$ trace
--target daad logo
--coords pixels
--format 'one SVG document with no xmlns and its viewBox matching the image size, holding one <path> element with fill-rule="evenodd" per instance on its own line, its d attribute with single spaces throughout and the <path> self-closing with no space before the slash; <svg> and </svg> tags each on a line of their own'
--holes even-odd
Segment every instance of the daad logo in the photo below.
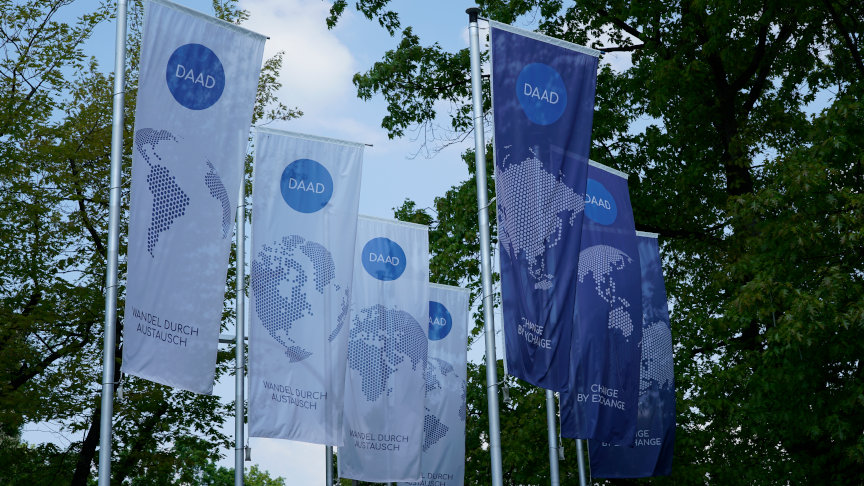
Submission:
<svg viewBox="0 0 864 486">
<path fill-rule="evenodd" d="M 438 302 L 430 301 L 429 310 L 429 327 L 428 334 L 429 340 L 435 341 L 443 339 L 448 335 L 452 328 L 452 319 L 451 315 L 445 306 Z"/>
<path fill-rule="evenodd" d="M 299 212 L 306 213 L 314 213 L 327 205 L 333 194 L 333 180 L 327 169 L 320 163 L 310 159 L 299 159 L 289 164 L 284 170 L 281 177 L 280 186 L 282 197 L 290 207 Z"/>
<path fill-rule="evenodd" d="M 540 63 L 531 63 L 524 67 L 517 78 L 516 87 L 517 97 L 526 115 L 531 122 L 540 125 L 549 125 L 557 121 L 564 113 L 567 103 L 567 93 L 563 80 L 557 71 L 548 65 Z"/>
<path fill-rule="evenodd" d="M 395 242 L 385 237 L 378 237 L 367 242 L 362 251 L 362 263 L 365 270 L 373 277 L 379 280 L 386 281 L 391 281 L 400 277 L 406 269 L 406 258 L 404 250 Z"/>
<path fill-rule="evenodd" d="M 205 46 L 198 44 L 187 44 L 177 48 L 169 58 L 166 70 L 166 79 L 169 90 L 177 102 L 187 108 L 194 110 L 202 110 L 208 108 L 218 101 L 222 94 L 225 86 L 225 73 L 221 62 L 214 52 Z"/>
<path fill-rule="evenodd" d="M 614 223 L 617 217 L 617 207 L 614 199 L 610 192 L 598 181 L 589 178 L 587 182 L 587 189 L 585 199 L 585 215 L 597 223 L 604 225 L 610 225 Z"/>
</svg>

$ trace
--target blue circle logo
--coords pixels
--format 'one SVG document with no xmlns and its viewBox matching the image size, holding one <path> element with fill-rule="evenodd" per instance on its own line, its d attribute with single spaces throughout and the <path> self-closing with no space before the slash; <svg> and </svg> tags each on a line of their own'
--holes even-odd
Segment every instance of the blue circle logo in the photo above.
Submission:
<svg viewBox="0 0 864 486">
<path fill-rule="evenodd" d="M 281 178 L 280 186 L 282 197 L 290 207 L 299 212 L 306 213 L 313 213 L 325 207 L 333 195 L 333 180 L 329 172 L 322 164 L 310 159 L 298 159 L 287 166 L 283 171 Z"/>
<path fill-rule="evenodd" d="M 225 73 L 221 62 L 214 52 L 205 46 L 198 44 L 187 44 L 177 48 L 170 57 L 166 69 L 166 79 L 169 90 L 177 102 L 187 108 L 194 110 L 202 110 L 210 107 L 220 99 L 225 86 Z"/>
<path fill-rule="evenodd" d="M 610 225 L 614 223 L 617 217 L 617 207 L 614 199 L 610 192 L 598 181 L 589 178 L 587 182 L 587 189 L 585 199 L 585 215 L 597 223 L 604 225 Z"/>
<path fill-rule="evenodd" d="M 448 335 L 452 328 L 452 318 L 449 312 L 443 304 L 434 301 L 430 301 L 429 310 L 429 328 L 428 332 L 429 340 L 435 341 L 443 339 Z"/>
<path fill-rule="evenodd" d="M 379 280 L 386 281 L 391 281 L 400 277 L 406 269 L 406 258 L 405 253 L 399 245 L 390 239 L 383 237 L 378 237 L 367 242 L 363 249 L 361 257 L 364 269 L 373 277 Z"/>
<path fill-rule="evenodd" d="M 548 65 L 540 63 L 531 63 L 524 67 L 517 78 L 516 87 L 517 97 L 526 115 L 531 122 L 540 125 L 549 125 L 557 121 L 564 113 L 567 103 L 567 93 L 563 80 L 557 71 Z"/>
</svg>

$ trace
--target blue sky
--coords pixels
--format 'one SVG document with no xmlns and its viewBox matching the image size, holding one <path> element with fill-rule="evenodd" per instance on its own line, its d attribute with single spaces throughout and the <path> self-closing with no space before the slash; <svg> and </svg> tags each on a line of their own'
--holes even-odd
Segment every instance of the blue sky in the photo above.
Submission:
<svg viewBox="0 0 864 486">
<path fill-rule="evenodd" d="M 411 139 L 389 140 L 379 123 L 385 112 L 385 104 L 379 99 L 367 103 L 357 99 L 351 80 L 354 73 L 364 71 L 399 42 L 374 23 L 348 9 L 335 29 L 329 31 L 324 23 L 331 3 L 319 0 L 241 0 L 240 5 L 251 13 L 245 27 L 270 37 L 265 46 L 265 58 L 285 50 L 281 80 L 283 87 L 279 94 L 285 105 L 298 108 L 305 113 L 301 119 L 271 124 L 267 127 L 373 144 L 365 149 L 360 208 L 362 214 L 391 218 L 394 208 L 410 197 L 421 207 L 430 207 L 435 197 L 467 178 L 469 174 L 459 155 L 474 139 L 445 149 L 432 158 L 412 157 L 422 146 Z M 289 484 L 324 484 L 324 447 L 290 441 L 252 438 L 250 442 L 253 462 L 272 475 L 286 477 Z M 444 48 L 454 50 L 468 46 L 466 3 L 447 0 L 428 2 L 397 0 L 391 4 L 400 12 L 404 25 L 413 25 L 424 42 L 437 42 Z M 95 57 L 103 71 L 113 70 L 115 22 L 100 24 L 85 47 L 87 54 Z M 30 442 L 54 441 L 63 446 L 76 439 L 57 424 L 44 423 L 26 425 L 24 439 Z M 172 0 L 177 3 L 208 14 L 213 14 L 211 0 Z M 234 378 L 229 375 L 213 391 L 229 401 L 234 399 Z M 95 6 L 89 1 L 79 0 L 60 13 L 66 19 Z M 222 465 L 233 467 L 233 450 L 225 450 Z M 233 437 L 234 422 L 232 416 L 225 423 L 225 432 Z"/>
<path fill-rule="evenodd" d="M 240 0 L 240 5 L 251 14 L 245 27 L 270 37 L 265 46 L 265 58 L 284 50 L 280 97 L 286 105 L 299 108 L 305 113 L 301 119 L 270 124 L 268 128 L 281 129 L 372 144 L 365 152 L 360 207 L 360 213 L 387 218 L 392 217 L 392 209 L 410 197 L 421 207 L 431 207 L 435 197 L 469 177 L 460 154 L 473 143 L 473 137 L 442 150 L 433 157 L 412 156 L 422 149 L 421 142 L 410 138 L 390 141 L 379 123 L 387 110 L 380 97 L 367 103 L 358 99 L 350 78 L 357 72 L 364 72 L 388 50 L 394 48 L 400 39 L 391 37 L 375 23 L 348 9 L 335 29 L 328 31 L 325 22 L 331 2 L 319 0 Z M 436 42 L 451 52 L 468 46 L 466 8 L 472 5 L 466 1 L 441 0 L 422 2 L 414 0 L 393 0 L 389 6 L 399 12 L 403 25 L 411 25 L 424 44 Z M 282 440 L 251 439 L 253 462 L 273 475 L 288 478 L 288 484 L 322 484 L 324 480 L 324 447 Z M 107 22 L 99 26 L 86 47 L 88 54 L 95 56 L 104 72 L 113 68 L 115 23 Z M 71 438 L 63 439 L 56 434 L 35 433 L 37 429 L 59 429 L 55 424 L 36 424 L 24 437 L 29 441 L 55 440 L 66 446 Z M 215 392 L 228 402 L 234 398 L 234 379 L 229 376 L 216 386 Z M 207 14 L 213 14 L 210 0 L 172 0 Z M 67 8 L 66 15 L 91 7 L 91 1 L 80 0 Z M 473 361 L 480 360 L 483 352 L 481 339 L 468 356 Z M 612 55 L 603 59 L 622 68 L 628 60 Z M 224 450 L 223 465 L 233 467 L 233 450 Z M 231 416 L 225 424 L 226 434 L 233 436 L 234 422 Z"/>
<path fill-rule="evenodd" d="M 365 152 L 360 212 L 375 216 L 392 218 L 392 209 L 409 196 L 422 207 L 431 206 L 433 198 L 468 177 L 467 170 L 459 157 L 466 144 L 448 149 L 431 159 L 420 157 L 408 158 L 420 148 L 420 143 L 409 140 L 390 141 L 379 123 L 386 109 L 380 99 L 367 104 L 356 98 L 351 79 L 354 73 L 364 71 L 398 42 L 376 24 L 349 10 L 334 30 L 328 31 L 324 22 L 330 3 L 320 1 L 246 0 L 240 3 L 251 13 L 246 27 L 270 36 L 265 49 L 265 57 L 281 50 L 285 51 L 280 97 L 287 105 L 299 107 L 306 114 L 301 118 L 287 123 L 273 124 L 271 128 L 280 128 L 372 144 Z M 439 42 L 445 49 L 467 46 L 467 16 L 461 3 L 452 1 L 430 2 L 396 1 L 393 5 L 400 10 L 406 25 L 415 25 L 421 37 Z"/>
<path fill-rule="evenodd" d="M 240 5 L 251 13 L 246 27 L 270 37 L 265 49 L 267 58 L 278 51 L 286 51 L 280 81 L 284 84 L 279 96 L 285 104 L 301 109 L 305 114 L 301 119 L 271 124 L 269 128 L 282 129 L 372 144 L 365 152 L 360 209 L 361 213 L 381 217 L 392 217 L 392 209 L 409 197 L 417 202 L 419 207 L 431 207 L 434 198 L 467 178 L 467 170 L 460 158 L 461 152 L 472 144 L 473 138 L 445 149 L 429 160 L 422 156 L 411 158 L 421 147 L 420 142 L 408 139 L 390 140 L 379 124 L 386 107 L 380 98 L 367 103 L 357 99 L 351 79 L 355 72 L 363 72 L 398 42 L 376 24 L 349 10 L 334 30 L 328 30 L 324 22 L 331 4 L 324 0 L 241 0 Z M 466 1 L 440 0 L 432 1 L 394 0 L 390 6 L 400 13 L 403 25 L 412 25 L 425 45 L 436 41 L 446 50 L 468 47 Z M 324 484 L 324 447 L 282 440 L 251 439 L 253 461 L 273 475 L 287 478 L 288 484 Z M 114 22 L 101 25 L 88 45 L 88 52 L 97 57 L 104 71 L 113 66 Z M 233 377 L 227 377 L 214 391 L 226 401 L 232 400 L 234 391 Z M 212 15 L 211 0 L 173 0 L 178 3 Z M 629 56 L 624 52 L 604 56 L 603 61 L 621 69 L 629 65 Z M 35 441 L 53 439 L 68 445 L 55 435 L 31 433 L 24 439 Z M 225 450 L 222 465 L 233 466 L 233 450 Z M 93 1 L 79 0 L 70 9 L 86 8 Z M 476 361 L 482 353 L 482 342 L 469 356 Z M 234 424 L 232 416 L 226 423 L 225 431 L 233 436 Z"/>
<path fill-rule="evenodd" d="M 288 122 L 270 124 L 270 128 L 283 129 L 372 144 L 365 149 L 360 208 L 361 213 L 381 217 L 392 217 L 392 209 L 409 196 L 421 207 L 431 206 L 434 198 L 469 176 L 460 156 L 467 144 L 451 147 L 431 159 L 420 157 L 408 158 L 419 149 L 419 143 L 408 140 L 389 140 L 379 121 L 385 113 L 385 105 L 380 99 L 370 104 L 357 99 L 351 79 L 355 72 L 363 72 L 398 42 L 376 24 L 349 10 L 334 30 L 327 30 L 325 21 L 330 3 L 321 1 L 279 0 L 242 0 L 241 4 L 251 15 L 245 26 L 270 37 L 265 48 L 265 58 L 285 50 L 280 97 L 285 104 L 299 108 L 305 113 L 302 118 Z M 286 477 L 290 484 L 324 484 L 324 448 L 320 446 L 281 440 L 252 438 L 251 443 L 253 461 L 272 474 Z M 393 3 L 400 12 L 406 25 L 414 25 L 423 39 L 439 42 L 443 47 L 456 49 L 467 46 L 467 18 L 464 3 L 449 1 L 423 2 L 399 0 Z M 210 12 L 209 0 L 182 0 L 181 3 L 204 12 Z M 216 389 L 227 399 L 233 398 L 233 378 Z M 223 463 L 231 466 L 233 450 Z M 233 431 L 233 419 L 225 423 L 229 431 Z"/>
</svg>

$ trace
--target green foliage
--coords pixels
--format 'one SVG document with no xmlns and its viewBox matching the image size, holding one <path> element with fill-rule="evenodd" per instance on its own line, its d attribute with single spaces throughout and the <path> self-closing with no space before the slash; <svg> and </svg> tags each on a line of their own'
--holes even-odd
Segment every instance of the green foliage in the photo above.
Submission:
<svg viewBox="0 0 864 486">
<path fill-rule="evenodd" d="M 429 225 L 430 250 L 430 282 L 465 287 L 471 291 L 471 302 L 478 302 L 482 299 L 479 256 L 480 249 L 479 226 L 476 209 L 477 197 L 475 155 L 473 151 L 467 151 L 462 157 L 468 166 L 471 177 L 463 183 L 450 189 L 444 196 L 435 198 L 432 215 L 425 209 L 418 209 L 415 202 L 407 199 L 395 212 L 395 217 L 400 220 Z M 493 167 L 490 148 L 487 152 L 486 164 L 488 181 L 488 201 L 494 197 L 494 182 L 492 176 Z M 482 314 L 479 309 L 470 333 L 473 337 L 479 336 L 483 329 L 481 318 Z M 488 208 L 490 220 L 494 221 L 496 213 L 494 204 Z M 494 247 L 497 241 L 497 234 L 493 226 L 490 238 Z M 498 275 L 492 278 L 497 281 Z"/>
<path fill-rule="evenodd" d="M 434 121 L 439 108 L 437 101 L 448 101 L 458 115 L 451 118 L 451 127 L 456 130 L 467 130 L 471 124 L 470 112 L 460 102 L 470 95 L 470 83 L 466 76 L 470 71 L 470 59 L 466 50 L 453 54 L 445 52 L 437 43 L 423 48 L 409 26 L 402 33 L 402 38 L 397 48 L 386 53 L 383 60 L 378 62 L 364 75 L 356 74 L 353 80 L 361 99 L 368 100 L 376 93 L 384 94 L 388 112 L 382 120 L 382 127 L 387 129 L 389 138 L 402 137 L 411 125 Z"/>
<path fill-rule="evenodd" d="M 864 156 L 862 125 L 864 4 L 849 1 L 683 2 L 660 0 L 633 3 L 621 0 L 537 1 L 478 0 L 482 16 L 509 23 L 533 24 L 541 33 L 615 53 L 629 53 L 627 62 L 603 66 L 598 75 L 591 158 L 628 173 L 637 228 L 660 233 L 675 345 L 679 429 L 672 477 L 650 479 L 657 484 L 860 484 L 864 467 L 864 344 L 864 256 L 861 238 Z M 360 98 L 381 94 L 391 108 L 382 124 L 393 137 L 436 122 L 435 102 L 450 103 L 454 129 L 465 129 L 469 106 L 467 81 L 451 90 L 441 80 L 456 82 L 466 69 L 453 61 L 467 57 L 465 50 L 449 54 L 435 44 L 425 46 L 408 27 L 401 27 L 401 42 L 365 73 L 354 76 Z M 419 211 L 410 200 L 397 212 L 398 217 L 431 223 L 432 280 L 477 288 L 476 202 L 474 179 L 456 186 L 436 201 L 434 211 Z M 517 405 L 501 412 L 507 484 L 541 484 L 546 453 L 542 422 L 542 396 L 525 388 Z M 485 425 L 476 420 L 469 429 L 469 463 L 482 464 L 472 481 L 486 481 Z M 513 443 L 507 438 L 535 426 L 539 428 Z M 371 13 L 387 11 L 388 2 L 374 4 Z"/>
<path fill-rule="evenodd" d="M 234 486 L 234 468 L 217 467 L 211 463 L 204 470 L 200 478 L 193 482 L 187 483 L 203 486 Z M 257 464 L 253 464 L 248 471 L 244 473 L 244 484 L 250 486 L 285 486 L 285 479 L 281 477 L 274 478 L 270 477 L 269 473 L 261 470 Z"/>
<path fill-rule="evenodd" d="M 60 21 L 70 0 L 22 1 L 1 0 L 0 29 L 0 187 L 0 258 L 4 262 L 0 276 L 0 439 L 0 482 L 7 484 L 88 484 L 94 471 L 99 437 L 101 380 L 113 79 L 83 54 L 83 46 L 95 26 L 110 17 L 114 5 L 92 2 L 93 12 L 67 22 Z M 117 339 L 115 373 L 126 395 L 114 402 L 112 477 L 113 484 L 195 484 L 203 466 L 217 461 L 219 449 L 229 447 L 229 438 L 222 433 L 222 423 L 233 412 L 233 404 L 221 403 L 218 397 L 192 394 L 131 377 L 121 377 L 122 343 Z M 126 81 L 121 230 L 120 255 L 126 254 L 126 219 L 142 14 L 142 1 L 131 2 Z M 296 118 L 301 112 L 286 107 L 275 97 L 282 58 L 280 54 L 264 62 L 253 119 L 263 121 Z M 61 426 L 64 434 L 74 438 L 70 444 L 33 446 L 20 442 L 22 424 L 46 421 Z M 246 16 L 235 0 L 214 0 L 214 11 L 226 21 L 241 22 Z M 223 350 L 218 354 L 217 377 L 231 370 L 232 352 Z M 125 264 L 121 258 L 117 329 L 121 333 Z M 224 315 L 226 325 L 233 317 L 233 292 L 229 292 Z M 278 484 L 262 476 L 260 484 Z M 226 288 L 233 288 L 233 270 Z"/>
<path fill-rule="evenodd" d="M 0 456 L 0 480 L 4 485 L 15 486 L 28 486 L 46 484 L 56 484 L 57 478 L 70 477 L 74 468 L 76 458 L 74 452 L 61 449 L 54 444 L 49 443 L 37 446 L 30 446 L 20 443 L 15 439 L 8 443 L 4 443 L 0 448 L 3 452 Z"/>
<path fill-rule="evenodd" d="M 389 0 L 358 0 L 355 4 L 355 8 L 368 19 L 377 19 L 379 25 L 386 29 L 392 36 L 400 26 L 399 18 L 397 13 L 391 10 L 386 10 L 385 7 L 389 4 Z M 326 21 L 328 28 L 333 28 L 344 11 L 348 4 L 346 0 L 335 0 L 332 5 L 330 11 L 330 15 Z"/>
</svg>

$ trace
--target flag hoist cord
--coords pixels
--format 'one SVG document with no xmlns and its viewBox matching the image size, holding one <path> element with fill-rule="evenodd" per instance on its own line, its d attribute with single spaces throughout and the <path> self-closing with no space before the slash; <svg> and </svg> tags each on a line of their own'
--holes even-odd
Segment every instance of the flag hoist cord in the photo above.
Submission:
<svg viewBox="0 0 864 486">
<path fill-rule="evenodd" d="M 498 397 L 497 364 L 495 349 L 495 337 L 493 315 L 493 299 L 490 264 L 490 245 L 484 135 L 482 101 L 481 72 L 480 62 L 478 20 L 479 8 L 470 8 L 465 11 L 469 16 L 469 31 L 472 93 L 475 146 L 475 159 L 480 245 L 485 339 L 486 351 L 486 378 L 489 424 L 489 449 L 491 457 L 492 486 L 503 486 L 503 478 Z"/>
<path fill-rule="evenodd" d="M 98 486 L 110 486 L 113 401 L 114 397 L 114 382 L 118 273 L 119 225 L 120 211 L 121 163 L 123 144 L 125 77 L 125 62 L 126 52 L 125 43 L 127 23 L 126 0 L 117 0 L 116 17 L 115 56 L 112 125 L 111 160 L 110 164 L 109 229 L 107 246 L 105 312 L 103 343 L 103 364 L 100 417 L 100 440 Z"/>
</svg>

